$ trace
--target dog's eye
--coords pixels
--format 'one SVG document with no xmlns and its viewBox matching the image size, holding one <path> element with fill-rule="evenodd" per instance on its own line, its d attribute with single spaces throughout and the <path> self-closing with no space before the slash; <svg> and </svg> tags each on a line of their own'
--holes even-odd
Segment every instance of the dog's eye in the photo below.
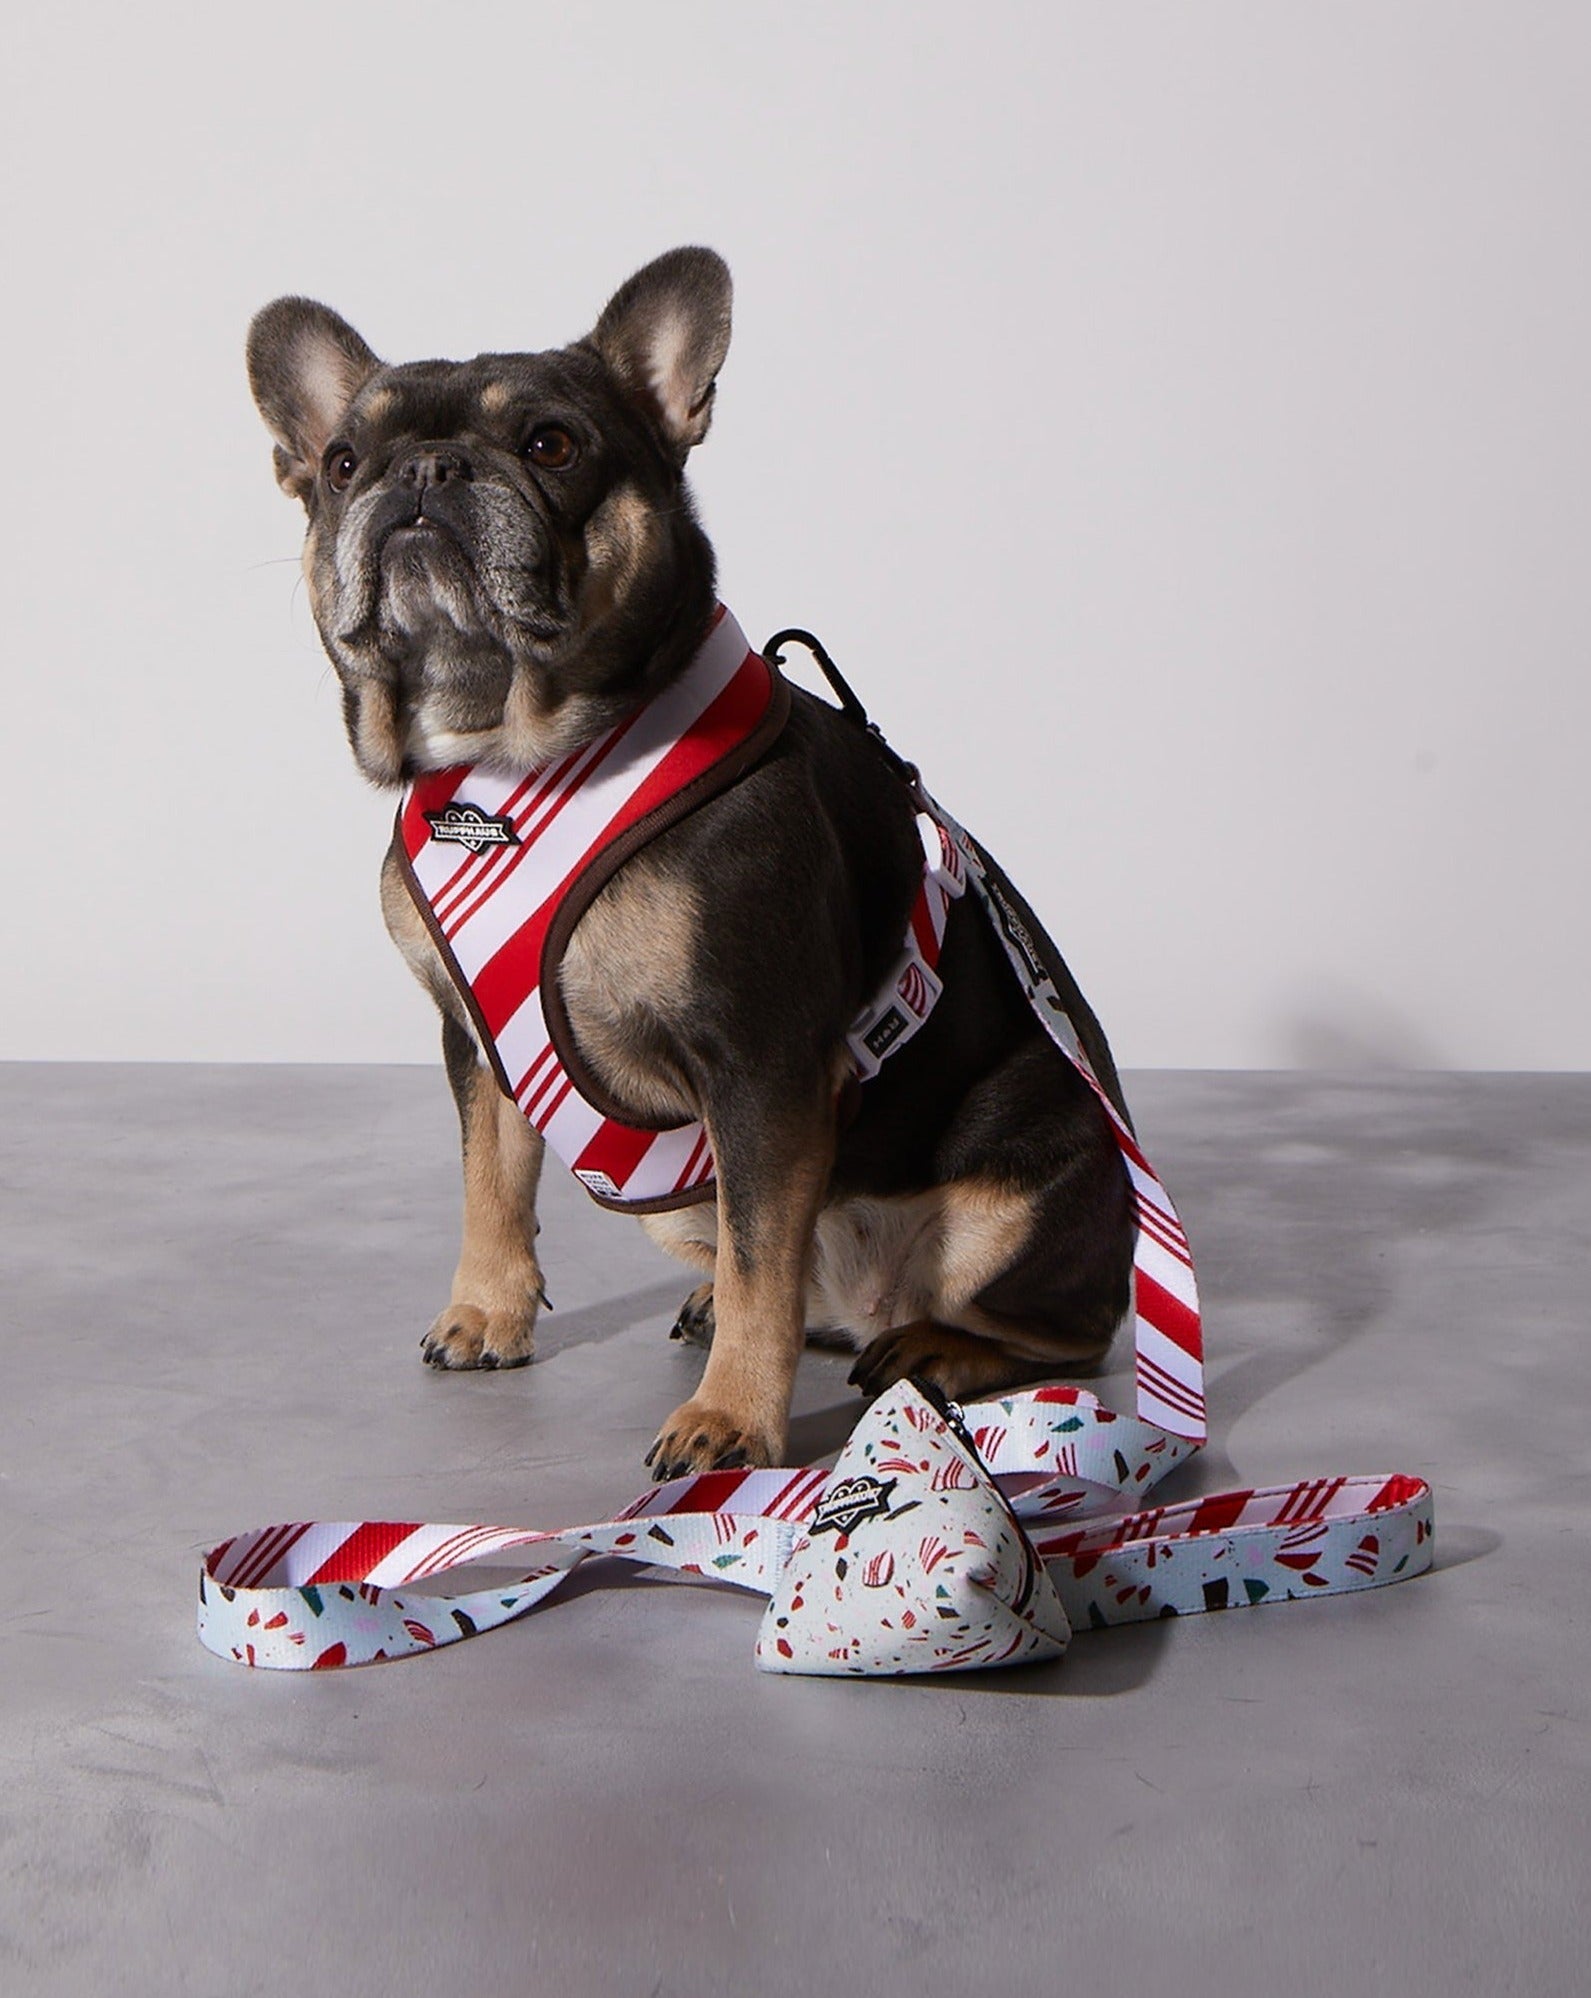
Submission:
<svg viewBox="0 0 1591 1998">
<path fill-rule="evenodd" d="M 335 491 L 340 493 L 348 488 L 358 468 L 359 460 L 351 447 L 344 443 L 338 443 L 329 448 L 325 460 L 325 475 L 328 485 Z"/>
<path fill-rule="evenodd" d="M 555 425 L 543 425 L 532 432 L 524 447 L 524 455 L 537 467 L 547 470 L 562 470 L 573 464 L 578 453 L 576 442 L 567 430 Z"/>
</svg>

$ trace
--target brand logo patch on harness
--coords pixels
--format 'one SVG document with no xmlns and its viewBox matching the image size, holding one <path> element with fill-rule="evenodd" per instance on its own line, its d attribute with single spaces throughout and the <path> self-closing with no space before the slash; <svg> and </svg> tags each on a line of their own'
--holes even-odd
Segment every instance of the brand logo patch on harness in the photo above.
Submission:
<svg viewBox="0 0 1591 1998">
<path fill-rule="evenodd" d="M 809 1536 L 828 1531 L 846 1535 L 864 1520 L 885 1514 L 888 1510 L 890 1497 L 898 1480 L 881 1481 L 870 1475 L 859 1475 L 831 1485 L 818 1506 L 807 1530 Z"/>
<path fill-rule="evenodd" d="M 431 838 L 438 841 L 458 843 L 476 855 L 491 846 L 515 846 L 521 842 L 509 818 L 487 815 L 474 805 L 449 805 L 444 811 L 423 813 L 431 829 Z"/>
</svg>

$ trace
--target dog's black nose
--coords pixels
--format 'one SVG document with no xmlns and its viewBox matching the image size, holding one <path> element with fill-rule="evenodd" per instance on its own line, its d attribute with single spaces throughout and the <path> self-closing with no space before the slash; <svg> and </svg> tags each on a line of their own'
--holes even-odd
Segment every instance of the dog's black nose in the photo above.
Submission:
<svg viewBox="0 0 1591 1998">
<path fill-rule="evenodd" d="M 429 447 L 415 453 L 400 465 L 397 475 L 401 483 L 420 490 L 453 482 L 467 482 L 473 478 L 473 470 L 466 456 L 457 448 Z"/>
</svg>

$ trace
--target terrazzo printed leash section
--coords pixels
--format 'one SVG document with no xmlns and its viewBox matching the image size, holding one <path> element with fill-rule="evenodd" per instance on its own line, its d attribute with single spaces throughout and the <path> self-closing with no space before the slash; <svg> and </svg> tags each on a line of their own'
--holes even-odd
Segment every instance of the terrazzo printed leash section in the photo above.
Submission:
<svg viewBox="0 0 1591 1998">
<path fill-rule="evenodd" d="M 1056 1388 L 943 1410 L 908 1381 L 881 1397 L 863 1417 L 834 1468 L 708 1473 L 649 1490 L 618 1520 L 551 1533 L 522 1528 L 369 1522 L 299 1523 L 255 1530 L 213 1548 L 199 1576 L 199 1638 L 215 1654 L 260 1668 L 329 1669 L 424 1653 L 519 1618 L 544 1602 L 585 1559 L 604 1555 L 769 1595 L 756 1662 L 774 1672 L 873 1674 L 956 1670 L 1060 1655 L 1071 1629 L 1360 1590 L 1423 1572 L 1433 1555 L 1431 1491 L 1418 1477 L 1335 1478 L 1215 1495 L 1174 1507 L 1099 1514 L 1104 1499 L 1148 1490 L 1177 1457 L 1152 1425 L 1112 1414 L 1085 1392 Z M 458 1592 L 447 1584 L 474 1569 L 474 1586 Z"/>
</svg>

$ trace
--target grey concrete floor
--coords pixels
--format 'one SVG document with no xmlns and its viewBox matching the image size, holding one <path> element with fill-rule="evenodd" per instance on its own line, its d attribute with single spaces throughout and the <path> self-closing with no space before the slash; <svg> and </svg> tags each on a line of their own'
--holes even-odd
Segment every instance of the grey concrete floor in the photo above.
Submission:
<svg viewBox="0 0 1591 1998">
<path fill-rule="evenodd" d="M 1583 1994 L 1591 1989 L 1591 1599 L 1586 1570 L 1591 1077 L 1140 1075 L 1128 1080 L 1140 1127 L 1190 1226 L 1206 1294 L 1214 1444 L 1179 1476 L 1183 1491 L 1318 1473 L 1408 1469 L 1434 1483 L 1438 1570 L 1374 1594 L 1080 1636 L 1062 1664 L 943 1682 L 853 1683 L 766 1678 L 752 1668 L 755 1598 L 639 1578 L 431 1658 L 349 1674 L 255 1675 L 204 1654 L 191 1631 L 200 1550 L 233 1529 L 301 1516 L 517 1520 L 549 1526 L 605 1516 L 640 1488 L 642 1451 L 700 1362 L 663 1336 L 690 1278 L 549 1167 L 542 1214 L 552 1314 L 530 1370 L 439 1378 L 420 1365 L 417 1338 L 447 1293 L 457 1203 L 451 1118 L 440 1074 L 396 1069 L 0 1068 L 0 1267 L 8 1364 L 0 1420 L 0 1988 L 9 1993 L 419 1993 L 699 1994 L 1053 1992 Z M 858 1409 L 839 1360 L 814 1353 L 803 1363 L 793 1455 L 832 1451 Z"/>
</svg>

